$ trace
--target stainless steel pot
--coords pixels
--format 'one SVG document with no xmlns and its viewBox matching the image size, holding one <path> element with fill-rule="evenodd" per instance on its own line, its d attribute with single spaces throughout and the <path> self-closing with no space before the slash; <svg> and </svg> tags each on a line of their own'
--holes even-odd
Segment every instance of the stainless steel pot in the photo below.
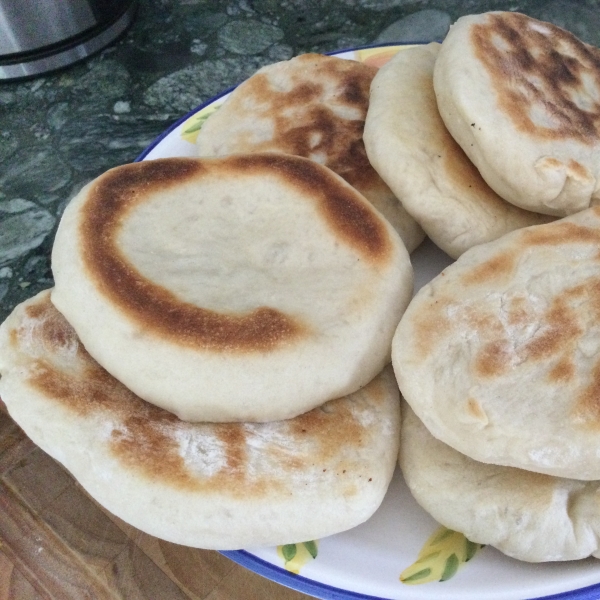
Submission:
<svg viewBox="0 0 600 600">
<path fill-rule="evenodd" d="M 132 22 L 135 10 L 135 0 L 0 0 L 0 80 L 34 76 L 69 65 L 94 53 L 108 45 L 124 32 Z"/>
</svg>

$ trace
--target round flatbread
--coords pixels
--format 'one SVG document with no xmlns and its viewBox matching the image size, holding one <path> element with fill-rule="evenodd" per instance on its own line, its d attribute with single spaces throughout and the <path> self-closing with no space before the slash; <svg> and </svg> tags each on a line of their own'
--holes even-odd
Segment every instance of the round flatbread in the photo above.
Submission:
<svg viewBox="0 0 600 600">
<path fill-rule="evenodd" d="M 371 163 L 434 243 L 454 259 L 473 246 L 493 240 L 510 231 L 526 226 L 548 222 L 553 218 L 521 209 L 503 200 L 486 184 L 477 170 L 446 129 L 438 111 L 433 85 L 433 71 L 440 44 L 433 43 L 426 46 L 414 47 L 400 52 L 379 70 L 372 82 L 369 106 L 364 131 L 364 142 Z"/>
<path fill-rule="evenodd" d="M 590 480 L 600 480 L 600 207 L 594 207 L 565 219 L 512 232 L 495 241 L 472 248 L 418 292 L 404 315 L 393 340 L 393 363 L 403 395 L 434 436 L 468 456 L 482 462 L 511 466 L 567 478 Z"/>
<path fill-rule="evenodd" d="M 417 502 L 439 522 L 450 529 L 461 532 L 472 542 L 494 546 L 513 558 L 533 562 L 575 560 L 593 555 L 600 558 L 600 481 L 585 482 L 539 474 L 519 469 L 482 463 L 469 458 L 435 439 L 407 405 L 403 405 L 402 412 L 400 463 L 405 480 Z"/>
<path fill-rule="evenodd" d="M 410 253 L 424 240 L 424 232 L 409 214 L 369 163 L 362 138 L 365 118 L 369 101 L 369 87 L 378 68 L 354 61 L 311 53 L 264 67 L 234 90 L 228 99 L 203 125 L 198 135 L 197 143 L 200 156 L 220 156 L 236 153 L 261 152 L 278 152 L 305 157 L 329 167 L 362 193 L 388 220 L 400 235 Z"/>
<path fill-rule="evenodd" d="M 72 325 L 88 351 L 108 371 L 137 395 L 190 421 L 266 421 L 293 417 L 329 400 L 351 393 L 370 381 L 390 360 L 391 338 L 412 293 L 412 268 L 404 244 L 386 220 L 353 188 L 327 168 L 303 158 L 270 153 L 207 159 L 163 159 L 127 165 L 111 170 L 84 188 L 66 209 L 58 229 L 52 255 L 55 284 L 51 299 Z"/>
<path fill-rule="evenodd" d="M 0 393 L 12 417 L 35 443 L 66 467 L 95 500 L 124 521 L 152 535 L 179 544 L 220 550 L 301 542 L 319 538 L 356 526 L 370 517 L 382 501 L 394 471 L 399 443 L 399 396 L 393 373 L 389 368 L 355 394 L 333 401 L 291 420 L 260 424 L 245 423 L 215 424 L 183 422 L 170 413 L 141 400 L 101 368 L 84 349 L 71 326 L 52 305 L 48 290 L 18 306 L 0 328 Z"/>
<path fill-rule="evenodd" d="M 582 42 L 570 33 L 556 26 L 514 12 L 492 12 L 460 18 L 452 27 L 442 46 L 435 68 L 434 83 L 440 113 L 448 129 L 493 189 L 505 199 L 526 209 L 547 214 L 563 216 L 585 209 L 600 198 L 600 50 Z"/>
</svg>

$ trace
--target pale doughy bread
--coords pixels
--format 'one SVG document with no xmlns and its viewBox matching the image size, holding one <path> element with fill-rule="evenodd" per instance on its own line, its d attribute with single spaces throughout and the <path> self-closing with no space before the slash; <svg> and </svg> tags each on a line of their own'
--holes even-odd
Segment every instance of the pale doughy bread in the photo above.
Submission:
<svg viewBox="0 0 600 600">
<path fill-rule="evenodd" d="M 440 45 L 434 43 L 424 46 L 411 48 L 400 52 L 379 70 L 373 79 L 364 133 L 365 146 L 371 163 L 434 243 L 455 259 L 472 246 L 495 239 L 508 232 L 522 227 L 550 221 L 552 217 L 523 210 L 503 200 L 484 182 L 477 170 L 446 129 L 438 111 L 433 85 L 433 72 Z"/>
<path fill-rule="evenodd" d="M 109 171 L 87 186 L 66 208 L 57 233 L 52 256 L 55 285 L 51 299 L 72 325 L 88 351 L 102 366 L 139 396 L 190 421 L 266 421 L 292 417 L 330 400 L 352 392 L 369 382 L 390 360 L 391 338 L 412 293 L 412 268 L 405 247 L 392 227 L 360 194 L 329 169 L 303 158 L 269 153 L 206 159 L 164 159 L 126 165 Z"/>
<path fill-rule="evenodd" d="M 419 504 L 438 521 L 450 529 L 461 532 L 472 542 L 492 545 L 511 557 L 532 562 L 574 560 L 592 555 L 600 558 L 600 481 L 587 482 L 544 475 L 514 468 L 486 464 L 470 459 L 434 438 L 409 407 L 403 404 L 402 413 L 400 463 L 406 483 Z"/>
<path fill-rule="evenodd" d="M 362 139 L 363 128 L 369 100 L 369 86 L 378 69 L 358 62 L 317 54 L 304 54 L 292 59 L 264 67 L 234 90 L 230 97 L 204 124 L 196 140 L 200 156 L 220 156 L 235 153 L 260 152 L 281 152 L 305 157 L 329 167 L 362 193 L 389 221 L 398 232 L 411 253 L 424 239 L 424 232 L 409 214 L 369 163 Z"/>
<path fill-rule="evenodd" d="M 585 209 L 600 198 L 600 50 L 583 43 L 570 33 L 550 24 L 514 12 L 494 12 L 460 18 L 451 28 L 443 43 L 435 68 L 434 83 L 440 113 L 448 129 L 493 189 L 505 199 L 528 210 L 563 216 Z"/>
<path fill-rule="evenodd" d="M 63 464 L 100 504 L 127 522 L 152 535 L 176 543 L 205 548 L 226 549 L 300 542 L 319 538 L 353 527 L 368 519 L 381 503 L 394 471 L 398 449 L 400 405 L 397 387 L 390 367 L 355 394 L 332 401 L 295 419 L 263 424 L 214 424 L 182 422 L 170 413 L 141 400 L 100 367 L 83 348 L 73 330 L 52 304 L 46 291 L 17 307 L 0 328 L 0 393 L 12 417 L 41 448 Z"/>
<path fill-rule="evenodd" d="M 435 437 L 472 458 L 485 462 L 511 466 L 563 477 L 588 480 L 600 480 L 600 207 L 594 207 L 565 219 L 512 232 L 495 241 L 472 248 L 419 291 L 408 308 L 394 336 L 392 354 L 394 366 L 402 394 Z"/>
</svg>

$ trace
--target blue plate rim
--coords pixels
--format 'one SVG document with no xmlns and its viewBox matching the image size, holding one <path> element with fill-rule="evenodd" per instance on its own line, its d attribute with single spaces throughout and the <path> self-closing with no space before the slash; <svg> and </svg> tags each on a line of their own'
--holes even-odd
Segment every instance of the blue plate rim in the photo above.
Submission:
<svg viewBox="0 0 600 600">
<path fill-rule="evenodd" d="M 220 553 L 240 565 L 261 576 L 290 588 L 313 596 L 322 600 L 395 600 L 391 598 L 368 595 L 335 587 L 290 572 L 261 558 L 245 550 L 237 550 L 235 551 L 220 551 Z M 522 600 L 598 600 L 600 596 L 600 583 L 551 595 L 525 598 Z M 432 599 L 436 597 L 433 593 Z"/>
<path fill-rule="evenodd" d="M 304 593 L 312 595 L 322 600 L 390 600 L 385 598 L 363 594 L 334 587 L 290 572 L 254 555 L 246 550 L 238 550 L 236 551 L 220 551 L 220 553 L 240 565 L 270 580 Z"/>
<path fill-rule="evenodd" d="M 367 595 L 361 593 L 334 587 L 290 572 L 258 557 L 245 550 L 220 551 L 220 553 L 236 563 L 265 578 L 290 588 L 313 596 L 322 600 L 394 600 L 389 598 Z M 230 93 L 238 86 L 234 85 L 197 106 L 176 121 L 152 141 L 133 162 L 139 162 L 145 159 L 152 150 L 157 146 L 179 126 L 201 110 Z M 522 600 L 598 600 L 600 596 L 600 583 L 593 585 L 548 596 L 528 598 Z M 388 47 L 418 45 L 429 43 L 422 41 L 413 42 L 394 42 L 366 45 L 323 53 L 332 56 L 361 50 Z"/>
</svg>

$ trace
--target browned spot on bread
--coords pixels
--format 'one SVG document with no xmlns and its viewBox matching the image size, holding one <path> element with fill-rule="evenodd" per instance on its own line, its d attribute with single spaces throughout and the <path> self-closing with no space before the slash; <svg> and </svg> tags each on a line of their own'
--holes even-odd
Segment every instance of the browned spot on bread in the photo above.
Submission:
<svg viewBox="0 0 600 600">
<path fill-rule="evenodd" d="M 507 313 L 507 321 L 510 326 L 522 326 L 528 323 L 529 314 L 527 308 L 527 299 L 523 296 L 513 296 L 508 300 Z"/>
<path fill-rule="evenodd" d="M 467 271 L 462 278 L 464 284 L 469 285 L 473 285 L 488 284 L 490 281 L 500 279 L 511 275 L 516 265 L 517 255 L 513 250 L 508 250 L 493 257 Z"/>
<path fill-rule="evenodd" d="M 561 383 L 571 381 L 574 377 L 576 372 L 574 363 L 567 357 L 564 357 L 552 367 L 548 374 L 548 380 L 552 383 Z"/>
<path fill-rule="evenodd" d="M 384 263 L 390 255 L 391 245 L 388 233 L 381 220 L 375 217 L 368 207 L 355 199 L 349 190 L 340 190 L 336 194 L 322 195 L 322 201 L 319 207 L 330 227 L 345 241 L 361 251 L 362 255 L 371 263 Z"/>
<path fill-rule="evenodd" d="M 558 384 L 570 380 L 577 375 L 573 358 L 579 341 L 585 332 L 585 321 L 600 319 L 600 281 L 591 278 L 583 284 L 565 290 L 553 298 L 546 309 L 538 315 L 532 307 L 528 307 L 526 299 L 520 296 L 506 300 L 506 323 L 518 329 L 537 326 L 532 336 L 524 342 L 516 343 L 520 336 L 505 331 L 498 314 L 478 310 L 476 306 L 469 311 L 463 311 L 460 323 L 465 322 L 472 331 L 479 332 L 485 341 L 474 357 L 474 370 L 479 376 L 487 378 L 503 375 L 515 364 L 552 361 L 548 368 L 547 379 Z"/>
<path fill-rule="evenodd" d="M 571 349 L 583 332 L 579 325 L 576 313 L 568 304 L 568 295 L 563 295 L 554 298 L 543 318 L 539 335 L 534 336 L 532 340 L 525 346 L 524 351 L 525 355 L 528 360 L 536 361 L 566 352 L 570 353 Z"/>
<path fill-rule="evenodd" d="M 582 426 L 595 429 L 600 428 L 600 362 L 598 362 L 591 371 L 591 380 L 578 397 L 574 407 L 574 415 L 578 417 Z"/>
<path fill-rule="evenodd" d="M 383 218 L 379 217 L 354 189 L 345 185 L 332 173 L 311 161 L 295 157 L 272 153 L 259 153 L 250 155 L 234 155 L 224 159 L 209 160 L 208 166 L 217 171 L 222 170 L 224 176 L 230 171 L 235 174 L 258 174 L 268 177 L 277 176 L 287 184 L 305 193 L 307 198 L 311 198 L 324 220 L 339 239 L 359 253 L 363 259 L 373 264 L 382 264 L 388 260 L 392 251 L 392 243 Z"/>
<path fill-rule="evenodd" d="M 111 451 L 123 463 L 153 480 L 159 480 L 174 487 L 190 491 L 201 491 L 206 494 L 223 492 L 236 497 L 260 496 L 283 487 L 281 482 L 263 475 L 257 475 L 249 471 L 246 453 L 246 440 L 243 423 L 215 424 L 190 424 L 182 421 L 168 412 L 144 403 L 143 407 L 135 407 L 127 417 L 123 418 L 122 425 L 114 430 L 111 442 Z M 214 436 L 221 442 L 220 450 L 226 458 L 221 465 L 218 457 L 212 458 L 217 464 L 212 466 L 210 474 L 191 471 L 181 453 L 179 438 L 188 436 L 191 445 L 196 444 Z"/>
<path fill-rule="evenodd" d="M 369 384 L 367 389 L 371 399 L 371 401 L 381 404 L 383 403 L 387 393 L 384 383 L 380 380 L 376 379 Z"/>
<path fill-rule="evenodd" d="M 10 330 L 9 334 L 8 335 L 9 340 L 9 344 L 13 347 L 17 346 L 18 342 L 18 339 L 17 334 L 15 330 Z"/>
<path fill-rule="evenodd" d="M 568 163 L 568 168 L 571 174 L 575 175 L 580 179 L 587 179 L 591 177 L 589 170 L 578 162 L 572 159 L 570 159 Z"/>
<path fill-rule="evenodd" d="M 540 246 L 542 245 L 555 246 L 567 244 L 600 244 L 600 228 L 589 227 L 566 221 L 559 221 L 522 230 L 522 246 Z"/>
<path fill-rule="evenodd" d="M 366 69 L 358 69 L 354 71 L 348 70 L 344 79 L 341 96 L 349 106 L 363 107 L 366 103 L 368 104 L 370 84 L 377 71 L 369 67 Z"/>
<path fill-rule="evenodd" d="M 166 159 L 132 164 L 112 170 L 99 179 L 91 189 L 82 214 L 80 241 L 84 263 L 99 289 L 147 331 L 156 333 L 179 344 L 215 351 L 248 352 L 264 352 L 306 335 L 306 328 L 292 317 L 270 307 L 259 307 L 247 314 L 228 314 L 205 309 L 180 300 L 172 293 L 142 276 L 128 261 L 118 248 L 116 238 L 120 225 L 137 202 L 143 202 L 151 192 L 163 189 L 187 178 L 200 178 L 207 174 L 220 177 L 263 176 L 278 178 L 285 184 L 304 192 L 308 201 L 314 201 L 324 220 L 340 240 L 353 248 L 365 259 L 373 263 L 386 262 L 393 246 L 383 222 L 358 195 L 355 191 L 338 180 L 334 174 L 307 160 L 275 154 L 255 154 L 216 159 Z"/>
<path fill-rule="evenodd" d="M 487 421 L 487 416 L 480 403 L 475 398 L 469 397 L 467 401 L 467 412 L 474 418 L 479 421 L 483 422 Z"/>
<path fill-rule="evenodd" d="M 80 415 L 86 415 L 98 410 L 106 410 L 114 413 L 118 408 L 116 404 L 115 383 L 108 373 L 98 366 L 90 367 L 86 366 L 85 372 L 79 373 L 75 376 L 70 373 L 61 371 L 58 367 L 45 360 L 39 359 L 36 364 L 29 382 L 46 395 L 57 400 L 69 409 Z M 125 402 L 129 402 L 133 398 L 137 398 L 130 392 L 118 389 L 119 397 Z"/>
<path fill-rule="evenodd" d="M 33 305 L 28 305 L 25 310 L 26 314 L 29 318 L 37 321 L 40 330 L 37 335 L 39 340 L 42 341 L 51 352 L 56 352 L 71 345 L 78 347 L 77 337 L 72 329 L 65 327 L 64 317 L 55 309 L 51 302 L 48 294 L 43 302 Z"/>
<path fill-rule="evenodd" d="M 229 425 L 215 425 L 216 434 L 223 444 L 226 449 L 226 464 L 225 468 L 233 478 L 244 478 L 247 465 L 247 454 L 246 449 L 247 445 L 247 441 L 242 425 L 233 427 Z"/>
<path fill-rule="evenodd" d="M 359 448 L 362 444 L 362 427 L 350 410 L 349 406 L 342 402 L 333 401 L 328 403 L 327 412 L 318 408 L 303 414 L 289 422 L 291 437 L 300 436 L 308 432 L 321 431 L 328 431 L 331 433 L 314 440 L 318 443 L 314 454 L 311 458 L 317 465 L 321 461 L 328 461 L 337 451 L 344 440 L 351 440 Z M 335 422 L 335 428 L 330 427 Z"/>
<path fill-rule="evenodd" d="M 236 152 L 258 152 L 275 151 L 314 159 L 331 169 L 368 197 L 373 192 L 390 191 L 369 162 L 362 138 L 369 99 L 370 84 L 378 69 L 358 62 L 316 54 L 306 54 L 293 59 L 294 69 L 290 71 L 292 87 L 285 89 L 276 85 L 276 76 L 271 77 L 263 73 L 258 73 L 243 84 L 243 92 L 238 101 L 241 107 L 249 106 L 256 120 L 265 119 L 273 122 L 273 133 L 268 140 L 254 140 L 250 135 L 235 141 Z"/>
<path fill-rule="evenodd" d="M 598 142 L 600 129 L 600 50 L 583 43 L 570 33 L 556 26 L 533 19 L 517 12 L 488 13 L 483 23 L 474 24 L 471 28 L 471 42 L 477 57 L 485 67 L 491 79 L 499 106 L 519 130 L 539 139 L 574 139 L 588 145 Z"/>
<path fill-rule="evenodd" d="M 289 421 L 289 431 L 290 439 L 300 439 L 304 436 L 310 436 L 313 440 L 312 444 L 313 450 L 306 458 L 304 463 L 297 460 L 293 463 L 288 463 L 291 470 L 301 472 L 308 468 L 324 464 L 334 464 L 337 476 L 346 473 L 358 474 L 363 470 L 358 459 L 344 459 L 336 464 L 334 460 L 340 449 L 350 440 L 356 451 L 356 457 L 360 455 L 361 451 L 368 443 L 367 429 L 359 420 L 351 408 L 351 404 L 342 398 L 328 402 L 324 407 L 320 407 L 299 416 Z M 370 383 L 365 393 L 369 394 L 370 402 L 378 403 L 382 405 L 384 401 L 384 390 L 380 381 Z M 349 497 L 357 494 L 360 490 L 350 481 L 344 495 Z M 363 401 L 357 399 L 353 403 L 356 409 Z M 313 432 L 322 432 L 322 435 L 314 435 Z M 372 388 L 373 383 L 377 389 Z"/>
<path fill-rule="evenodd" d="M 546 157 L 542 159 L 542 163 L 545 167 L 549 167 L 552 169 L 558 169 L 562 167 L 563 163 L 557 159 L 553 157 Z"/>
<path fill-rule="evenodd" d="M 476 355 L 474 365 L 475 372 L 480 376 L 486 378 L 499 376 L 507 372 L 511 365 L 510 361 L 512 356 L 507 341 L 503 339 L 499 339 L 486 343 Z"/>
<path fill-rule="evenodd" d="M 315 470 L 322 472 L 332 471 L 339 476 L 346 474 L 350 477 L 361 472 L 363 468 L 356 456 L 350 458 L 339 450 L 351 441 L 354 452 L 360 454 L 360 448 L 367 447 L 369 436 L 364 434 L 368 428 L 362 425 L 353 412 L 346 398 L 339 398 L 328 402 L 324 405 L 284 422 L 285 432 L 281 435 L 281 440 L 267 446 L 263 451 L 265 456 L 285 467 L 290 477 L 298 476 L 302 478 Z M 369 386 L 370 402 L 376 401 Z M 304 446 L 304 452 L 297 452 L 297 446 Z M 358 399 L 354 402 L 360 404 L 362 400 Z M 359 488 L 353 488 L 355 494 Z"/>
<path fill-rule="evenodd" d="M 113 429 L 110 443 L 113 454 L 125 465 L 134 471 L 140 472 L 151 480 L 162 482 L 183 490 L 194 490 L 203 488 L 201 483 L 186 467 L 182 458 L 179 453 L 179 447 L 175 438 L 167 433 L 169 426 L 173 426 L 176 418 L 165 411 L 151 411 L 151 414 L 131 414 L 124 418 L 122 425 L 117 428 Z"/>
<path fill-rule="evenodd" d="M 427 308 L 415 313 L 414 319 L 412 340 L 409 341 L 414 345 L 415 357 L 421 360 L 427 357 L 431 353 L 438 343 L 440 339 L 446 335 L 451 329 L 451 321 L 447 314 L 447 309 L 451 302 L 443 299 L 431 300 Z"/>
<path fill-rule="evenodd" d="M 35 304 L 31 304 L 26 306 L 25 311 L 28 317 L 36 319 L 37 318 L 41 318 L 44 314 L 48 313 L 49 305 L 49 298 L 46 298 L 46 301 Z"/>
<path fill-rule="evenodd" d="M 470 303 L 462 307 L 457 314 L 456 326 L 461 327 L 465 325 L 472 329 L 484 332 L 489 336 L 493 336 L 498 341 L 505 332 L 504 328 L 499 318 L 498 307 L 489 307 L 492 309 L 480 310 L 479 303 Z"/>
</svg>

